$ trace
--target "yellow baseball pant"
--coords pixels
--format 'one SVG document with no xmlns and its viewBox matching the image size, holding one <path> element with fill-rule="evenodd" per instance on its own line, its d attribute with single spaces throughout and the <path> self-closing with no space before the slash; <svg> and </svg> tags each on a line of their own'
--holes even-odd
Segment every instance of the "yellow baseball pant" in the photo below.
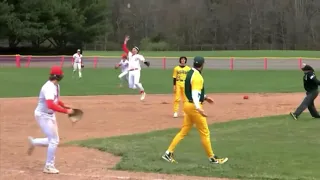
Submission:
<svg viewBox="0 0 320 180">
<path fill-rule="evenodd" d="M 169 152 L 174 152 L 174 150 L 177 145 L 188 133 L 193 126 L 194 123 L 200 135 L 201 141 L 206 153 L 209 158 L 213 156 L 214 154 L 211 146 L 210 135 L 210 131 L 209 131 L 206 117 L 203 117 L 195 108 L 194 104 L 187 101 L 187 102 L 184 103 L 184 107 L 185 117 L 184 115 L 183 125 L 179 133 L 175 136 L 170 145 L 168 149 Z M 201 107 L 202 109 L 202 104 Z"/>
<path fill-rule="evenodd" d="M 183 103 L 184 104 L 186 97 L 185 99 L 184 87 L 184 83 L 177 83 L 176 86 L 176 91 L 174 95 L 173 110 L 173 112 L 178 112 L 179 110 L 180 102 L 182 97 Z"/>
</svg>

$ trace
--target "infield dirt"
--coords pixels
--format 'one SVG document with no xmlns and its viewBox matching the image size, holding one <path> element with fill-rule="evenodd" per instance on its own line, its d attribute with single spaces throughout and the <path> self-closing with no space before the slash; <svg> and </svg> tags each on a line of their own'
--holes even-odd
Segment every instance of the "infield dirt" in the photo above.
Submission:
<svg viewBox="0 0 320 180">
<path fill-rule="evenodd" d="M 36 148 L 32 156 L 27 156 L 26 152 L 28 147 L 27 136 L 40 137 L 44 137 L 34 118 L 33 112 L 37 102 L 37 98 L 4 98 L 0 100 L 0 120 L 1 143 L 0 150 L 1 154 L 0 158 L 0 179 L 30 179 L 35 180 L 56 179 L 65 180 L 78 179 L 148 179 L 152 180 L 169 179 L 209 179 L 216 180 L 220 178 L 205 178 L 162 174 L 120 171 L 110 170 L 121 158 L 96 150 L 77 147 L 63 146 L 58 148 L 56 160 L 56 166 L 60 170 L 60 174 L 56 175 L 49 175 L 41 173 L 46 154 L 46 148 Z M 63 102 L 84 110 L 85 114 L 84 119 L 73 127 L 65 115 L 57 114 L 57 118 L 59 129 L 61 143 L 88 138 L 112 136 L 145 132 L 175 127 L 180 127 L 183 118 L 172 119 L 172 95 L 147 95 L 145 102 L 139 102 L 139 96 L 129 95 L 122 95 L 120 96 L 94 96 L 72 97 L 62 97 Z M 275 115 L 286 114 L 295 109 L 300 102 L 304 95 L 303 93 L 292 93 L 288 94 L 244 94 L 249 96 L 249 100 L 242 100 L 243 94 L 214 94 L 210 95 L 215 99 L 215 105 L 205 105 L 205 110 L 210 113 L 208 119 L 209 123 L 221 122 L 256 117 Z"/>
</svg>

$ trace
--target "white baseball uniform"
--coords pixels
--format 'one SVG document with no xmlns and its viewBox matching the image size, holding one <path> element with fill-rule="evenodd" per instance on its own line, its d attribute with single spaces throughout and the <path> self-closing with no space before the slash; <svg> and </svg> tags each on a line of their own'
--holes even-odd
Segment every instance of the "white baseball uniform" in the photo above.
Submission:
<svg viewBox="0 0 320 180">
<path fill-rule="evenodd" d="M 132 52 L 129 51 L 128 55 L 129 63 L 128 67 L 129 73 L 128 72 L 129 76 L 128 77 L 129 87 L 132 88 L 134 87 L 134 85 L 138 87 L 141 90 L 139 91 L 144 91 L 144 89 L 141 83 L 140 82 L 140 73 L 141 69 L 140 62 L 145 62 L 145 59 L 143 55 L 137 54 L 133 55 Z"/>
<path fill-rule="evenodd" d="M 121 80 L 121 84 L 120 85 L 122 86 L 123 81 L 127 80 L 125 81 L 129 82 L 128 80 L 129 72 L 128 68 L 129 64 L 129 61 L 126 59 L 125 61 L 121 60 L 118 64 L 120 65 L 121 69 L 121 74 L 117 77 Z M 133 85 L 132 89 L 136 89 L 136 87 L 137 86 Z"/>
<path fill-rule="evenodd" d="M 79 78 L 83 77 L 82 76 L 81 68 L 82 62 L 82 56 L 83 58 L 82 54 L 75 53 L 73 56 L 73 61 L 74 59 L 73 64 L 73 74 L 77 69 L 79 73 Z"/>
<path fill-rule="evenodd" d="M 126 59 L 125 60 L 121 59 L 119 63 L 117 64 L 119 64 L 121 68 L 121 72 L 127 72 L 128 70 L 129 61 Z"/>
<path fill-rule="evenodd" d="M 51 81 L 47 81 L 42 87 L 39 95 L 38 104 L 34 112 L 35 118 L 40 127 L 42 131 L 46 136 L 46 138 L 36 138 L 32 140 L 34 142 L 32 142 L 34 146 L 48 146 L 47 154 L 46 165 L 53 166 L 54 166 L 56 149 L 59 143 L 59 138 L 57 121 L 56 120 L 55 112 L 47 107 L 46 100 L 53 100 L 55 104 L 56 103 L 58 102 L 58 99 L 60 95 L 60 86 L 56 85 L 52 82 Z"/>
<path fill-rule="evenodd" d="M 140 71 L 141 69 L 140 62 L 145 62 L 145 57 L 139 54 L 132 54 L 132 52 L 128 50 L 127 46 L 126 45 L 126 40 L 122 46 L 123 51 L 126 53 L 127 53 L 129 62 L 128 69 L 129 70 L 128 77 L 129 88 L 135 89 L 135 86 L 139 88 L 140 92 L 141 95 L 140 100 L 144 100 L 146 95 L 146 94 L 142 85 L 140 82 Z M 137 47 L 136 50 L 139 50 Z"/>
</svg>

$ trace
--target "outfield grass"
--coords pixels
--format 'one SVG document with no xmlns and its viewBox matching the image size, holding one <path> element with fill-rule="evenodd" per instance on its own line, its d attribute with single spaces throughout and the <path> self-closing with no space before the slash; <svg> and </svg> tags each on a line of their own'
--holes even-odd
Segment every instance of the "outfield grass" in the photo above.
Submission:
<svg viewBox="0 0 320 180">
<path fill-rule="evenodd" d="M 299 92 L 303 91 L 301 76 L 302 76 L 301 71 L 249 71 L 251 70 L 243 71 L 213 70 L 204 70 L 203 74 L 205 79 L 205 84 L 207 93 L 214 92 L 284 92 Z M 118 85 L 119 81 L 117 77 L 120 71 L 112 69 L 100 68 L 102 69 L 92 69 L 88 68 L 83 70 L 83 79 L 72 79 L 72 69 L 68 68 L 64 68 L 65 76 L 61 83 L 61 96 L 93 95 L 126 94 L 133 94 L 138 92 L 127 88 L 118 89 Z M 14 68 L 0 68 L 0 80 L 1 84 L 0 93 L 0 97 L 38 96 L 39 90 L 40 88 L 47 79 L 49 68 L 24 68 L 20 69 Z M 171 93 L 172 89 L 171 70 L 151 69 L 145 69 L 141 72 L 142 74 L 141 80 L 148 94 L 158 94 Z"/>
<path fill-rule="evenodd" d="M 158 57 L 178 57 L 182 56 L 193 57 L 197 55 L 200 55 L 206 57 L 299 57 L 320 58 L 320 51 L 293 51 L 271 50 L 259 50 L 251 51 L 247 50 L 227 51 L 143 51 L 142 49 L 141 54 L 142 54 L 147 57 L 149 56 Z M 85 56 L 113 56 L 120 57 L 120 55 L 124 52 L 120 51 L 84 51 L 83 54 Z"/>
<path fill-rule="evenodd" d="M 201 145 L 199 136 L 196 130 L 192 130 L 191 132 L 177 147 L 175 157 L 179 164 L 171 164 L 162 160 L 161 156 L 167 148 L 171 140 L 178 131 L 177 129 L 173 129 L 142 134 L 96 139 L 92 139 L 73 143 L 81 146 L 94 148 L 122 156 L 122 161 L 114 168 L 120 170 L 125 170 L 155 172 L 174 174 L 181 174 L 201 176 L 227 177 L 232 178 L 262 180 L 270 179 L 293 180 L 313 180 L 320 179 L 320 171 L 318 172 L 320 161 L 320 150 L 319 152 L 320 141 L 319 126 L 320 120 L 311 119 L 310 116 L 302 115 L 300 121 L 294 121 L 288 116 L 277 116 L 230 122 L 210 125 L 213 146 L 216 153 L 221 156 L 225 156 L 229 157 L 228 163 L 220 166 L 209 164 Z"/>
</svg>

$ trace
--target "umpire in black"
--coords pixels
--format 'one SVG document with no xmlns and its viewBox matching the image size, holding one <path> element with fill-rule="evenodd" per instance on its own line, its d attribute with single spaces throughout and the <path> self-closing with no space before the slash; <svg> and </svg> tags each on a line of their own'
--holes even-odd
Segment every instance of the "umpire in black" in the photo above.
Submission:
<svg viewBox="0 0 320 180">
<path fill-rule="evenodd" d="M 318 86 L 320 85 L 320 81 L 318 80 L 316 76 L 313 68 L 309 65 L 304 64 L 304 65 L 301 70 L 304 72 L 303 80 L 304 88 L 306 92 L 306 96 L 300 105 L 296 110 L 296 111 L 292 113 L 292 111 L 290 114 L 294 120 L 297 120 L 300 114 L 301 114 L 307 107 L 312 117 L 316 118 L 320 118 L 320 116 L 314 105 L 314 101 L 317 97 L 319 93 L 318 90 Z"/>
</svg>

